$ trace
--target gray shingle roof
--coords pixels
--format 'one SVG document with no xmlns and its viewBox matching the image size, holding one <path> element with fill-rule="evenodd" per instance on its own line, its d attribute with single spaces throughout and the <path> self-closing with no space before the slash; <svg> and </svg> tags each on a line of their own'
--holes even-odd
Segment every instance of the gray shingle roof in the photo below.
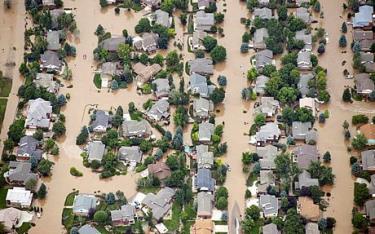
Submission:
<svg viewBox="0 0 375 234">
<path fill-rule="evenodd" d="M 159 9 L 154 12 L 156 20 L 155 23 L 158 24 L 159 24 L 165 27 L 169 28 L 170 26 L 170 20 L 169 13 Z"/>
<path fill-rule="evenodd" d="M 371 220 L 375 219 L 375 200 L 367 200 L 365 204 L 365 208 L 366 214 L 370 219 Z"/>
<path fill-rule="evenodd" d="M 165 216 L 168 212 L 172 206 L 171 203 L 172 199 L 175 194 L 175 192 L 172 188 L 166 187 L 160 190 L 156 195 L 152 193 L 147 194 L 145 198 L 143 199 L 142 203 L 152 210 L 152 214 L 155 219 L 159 220 Z"/>
<path fill-rule="evenodd" d="M 271 195 L 260 195 L 259 200 L 259 205 L 265 217 L 273 216 L 274 215 L 278 213 L 278 200 L 275 196 Z"/>
<path fill-rule="evenodd" d="M 50 50 L 58 50 L 62 47 L 61 46 L 59 38 L 60 40 L 60 32 L 58 31 L 50 31 L 48 32 L 47 33 L 47 40 L 48 44 L 47 49 Z"/>
<path fill-rule="evenodd" d="M 207 82 L 207 78 L 203 76 L 196 73 L 194 73 L 190 75 L 190 83 L 189 88 L 193 94 L 198 94 L 202 97 L 208 97 L 209 94 Z"/>
<path fill-rule="evenodd" d="M 363 170 L 371 170 L 371 171 L 375 170 L 375 150 L 367 150 L 362 152 L 361 153 L 362 164 Z"/>
<path fill-rule="evenodd" d="M 62 66 L 62 62 L 59 57 L 57 53 L 53 51 L 47 50 L 40 56 L 41 62 L 41 68 L 43 68 L 56 71 L 60 70 Z"/>
<path fill-rule="evenodd" d="M 109 126 L 110 117 L 105 111 L 101 110 L 97 110 L 95 114 L 95 120 L 92 121 L 91 126 L 92 127 L 94 131 L 105 132 L 106 130 Z"/>
<path fill-rule="evenodd" d="M 273 122 L 269 122 L 259 128 L 261 129 L 256 133 L 255 137 L 258 142 L 262 142 L 278 140 L 281 133 L 281 132 L 277 124 Z"/>
<path fill-rule="evenodd" d="M 32 167 L 31 163 L 27 162 L 23 162 L 11 161 L 9 164 L 9 171 L 7 172 L 5 177 L 7 177 L 7 178 L 10 183 L 20 183 L 24 185 L 28 180 L 32 179 L 37 180 L 38 178 L 36 174 L 31 172 L 31 167 Z"/>
<path fill-rule="evenodd" d="M 264 49 L 266 48 L 265 39 L 269 37 L 268 30 L 265 28 L 260 28 L 255 31 L 253 38 L 253 47 L 257 49 Z"/>
<path fill-rule="evenodd" d="M 262 227 L 262 233 L 265 234 L 280 234 L 281 232 L 277 229 L 277 225 L 273 223 L 269 223 L 271 224 L 268 224 Z"/>
<path fill-rule="evenodd" d="M 271 19 L 272 17 L 272 10 L 268 8 L 255 8 L 252 14 L 253 14 L 254 17 L 258 17 L 262 19 Z"/>
<path fill-rule="evenodd" d="M 265 65 L 272 64 L 273 56 L 273 52 L 270 50 L 266 49 L 256 53 L 255 58 L 255 63 L 256 69 L 260 69 L 264 67 Z"/>
<path fill-rule="evenodd" d="M 210 168 L 213 166 L 214 162 L 214 157 L 213 152 L 209 152 L 208 150 L 208 146 L 206 145 L 197 145 L 196 148 L 197 154 L 197 158 L 198 168 Z"/>
<path fill-rule="evenodd" d="M 189 68 L 190 74 L 197 73 L 201 75 L 209 75 L 213 74 L 213 63 L 211 59 L 207 58 L 198 58 L 188 62 L 189 64 Z"/>
<path fill-rule="evenodd" d="M 296 9 L 296 17 L 302 20 L 304 23 L 309 24 L 311 23 L 311 18 L 310 14 L 306 8 L 302 7 Z"/>
<path fill-rule="evenodd" d="M 157 98 L 166 97 L 168 97 L 170 91 L 170 87 L 168 79 L 157 79 L 152 82 L 152 83 L 156 85 L 156 87 L 155 94 Z"/>
<path fill-rule="evenodd" d="M 257 113 L 261 113 L 269 117 L 275 115 L 280 106 L 279 103 L 279 101 L 275 100 L 274 97 L 261 97 L 259 106 L 255 108 L 255 112 Z"/>
<path fill-rule="evenodd" d="M 125 37 L 118 37 L 114 38 L 110 38 L 106 39 L 100 43 L 102 48 L 111 52 L 116 52 L 120 44 L 125 43 L 126 39 Z"/>
<path fill-rule="evenodd" d="M 73 212 L 76 213 L 85 213 L 89 211 L 91 209 L 95 209 L 96 207 L 97 198 L 96 197 L 92 195 L 82 194 L 77 194 L 74 200 L 73 207 Z"/>
<path fill-rule="evenodd" d="M 112 210 L 111 213 L 111 218 L 112 222 L 120 221 L 123 222 L 130 222 L 134 221 L 136 212 L 135 207 L 129 204 L 128 204 L 121 206 L 121 209 L 117 210 Z"/>
<path fill-rule="evenodd" d="M 316 145 L 309 145 L 305 144 L 297 147 L 292 151 L 297 159 L 297 164 L 300 169 L 308 169 L 311 163 L 319 160 L 320 155 L 317 149 Z"/>
<path fill-rule="evenodd" d="M 298 186 L 301 190 L 303 187 L 318 186 L 319 186 L 319 182 L 318 179 L 313 179 L 308 171 L 304 170 L 303 170 L 301 174 L 299 174 L 298 179 Z"/>
<path fill-rule="evenodd" d="M 203 39 L 207 36 L 207 33 L 203 31 L 198 30 L 193 32 L 192 41 L 191 41 L 193 49 L 197 49 L 204 48 L 203 43 L 202 44 Z"/>
<path fill-rule="evenodd" d="M 119 150 L 119 159 L 131 162 L 135 162 L 140 163 L 142 159 L 142 153 L 139 146 L 132 146 L 128 147 L 122 146 Z"/>
<path fill-rule="evenodd" d="M 151 128 L 148 122 L 145 120 L 138 121 L 134 120 L 127 120 L 129 121 L 124 121 L 122 126 L 123 132 L 123 136 L 126 137 L 147 137 L 151 135 Z"/>
<path fill-rule="evenodd" d="M 363 94 L 368 94 L 375 90 L 375 86 L 374 82 L 370 79 L 370 75 L 366 73 L 359 73 L 361 74 L 356 74 L 354 78 L 355 78 L 355 82 L 356 88 L 358 93 Z"/>
<path fill-rule="evenodd" d="M 209 141 L 211 140 L 211 136 L 213 135 L 215 128 L 214 124 L 208 122 L 204 122 L 204 123 L 199 124 L 198 137 L 199 135 L 199 141 Z"/>
<path fill-rule="evenodd" d="M 27 127 L 34 128 L 49 128 L 50 124 L 50 118 L 52 111 L 52 107 L 50 102 L 45 100 L 41 98 L 40 98 L 33 100 L 29 100 L 28 105 L 26 124 Z"/>
<path fill-rule="evenodd" d="M 215 183 L 216 183 L 215 179 L 212 178 L 210 169 L 202 168 L 200 170 L 199 168 L 196 176 L 195 185 L 195 187 L 200 191 L 204 191 L 213 192 L 215 188 Z"/>
<path fill-rule="evenodd" d="M 311 127 L 312 127 L 311 122 L 303 122 L 295 121 L 293 122 L 292 123 L 292 135 L 294 139 L 299 140 L 305 140 L 307 134 Z"/>
<path fill-rule="evenodd" d="M 212 101 L 210 100 L 205 99 L 201 97 L 197 99 L 194 99 L 193 104 L 194 115 L 200 118 L 208 118 L 211 111 L 212 113 L 214 106 Z"/>
<path fill-rule="evenodd" d="M 21 138 L 19 143 L 18 144 L 17 155 L 20 156 L 26 156 L 31 158 L 35 158 L 38 160 L 40 160 L 42 156 L 43 151 L 40 149 L 38 149 L 38 144 L 39 146 L 40 142 L 31 136 L 25 136 Z"/>
<path fill-rule="evenodd" d="M 261 95 L 263 95 L 265 92 L 266 85 L 270 78 L 266 76 L 262 75 L 261 75 L 256 78 L 255 87 L 255 92 Z"/>
<path fill-rule="evenodd" d="M 213 13 L 207 13 L 203 11 L 198 11 L 195 15 L 195 30 L 208 31 L 210 31 L 212 26 L 215 24 L 214 15 Z"/>
<path fill-rule="evenodd" d="M 101 161 L 104 155 L 105 151 L 105 145 L 100 141 L 93 141 L 89 143 L 88 148 L 88 160 L 91 161 L 96 160 Z"/>
<path fill-rule="evenodd" d="M 213 202 L 214 198 L 212 194 L 205 192 L 199 192 L 197 196 L 198 207 L 197 210 L 197 216 L 199 217 L 203 216 L 204 217 L 210 217 L 212 214 Z"/>
<path fill-rule="evenodd" d="M 147 113 L 147 116 L 152 119 L 156 121 L 160 121 L 162 119 L 167 119 L 169 116 L 169 104 L 168 100 L 163 99 L 159 99 L 158 101 L 154 103 L 154 104 Z"/>
<path fill-rule="evenodd" d="M 57 92 L 59 88 L 59 84 L 53 80 L 53 74 L 43 73 L 37 73 L 37 75 L 35 79 L 32 81 L 35 83 L 36 87 L 41 87 L 46 88 L 47 91 L 52 93 L 56 93 Z"/>
<path fill-rule="evenodd" d="M 303 69 L 310 69 L 312 68 L 311 57 L 311 52 L 309 51 L 301 51 L 298 53 L 297 62 L 298 68 Z"/>
<path fill-rule="evenodd" d="M 80 229 L 79 227 L 78 234 L 100 234 L 100 232 L 94 227 L 88 224 L 83 225 Z"/>
<path fill-rule="evenodd" d="M 359 7 L 359 12 L 357 13 L 355 13 L 355 15 L 353 18 L 353 27 L 365 27 L 370 25 L 373 21 L 373 6 L 364 5 Z"/>
<path fill-rule="evenodd" d="M 301 93 L 301 94 L 303 97 L 307 95 L 309 91 L 309 81 L 313 79 L 314 77 L 315 76 L 311 73 L 307 73 L 305 74 L 301 74 L 300 77 L 298 84 L 298 88 Z"/>
<path fill-rule="evenodd" d="M 303 29 L 304 30 L 297 31 L 296 34 L 295 38 L 296 40 L 300 40 L 304 42 L 305 45 L 304 49 L 306 50 L 310 50 L 311 52 L 312 48 L 312 37 L 311 33 L 307 33 L 307 30 Z"/>
</svg>

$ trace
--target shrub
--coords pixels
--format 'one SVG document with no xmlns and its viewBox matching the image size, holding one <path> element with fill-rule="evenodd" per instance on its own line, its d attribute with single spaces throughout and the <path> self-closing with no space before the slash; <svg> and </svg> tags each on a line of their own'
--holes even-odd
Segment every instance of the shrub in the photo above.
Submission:
<svg viewBox="0 0 375 234">
<path fill-rule="evenodd" d="M 352 124 L 354 125 L 361 124 L 365 124 L 369 122 L 369 118 L 365 115 L 361 114 L 356 115 L 352 116 Z"/>
<path fill-rule="evenodd" d="M 341 35 L 340 39 L 339 40 L 339 45 L 342 49 L 343 48 L 347 46 L 347 41 L 345 35 Z"/>
<path fill-rule="evenodd" d="M 221 75 L 219 75 L 217 79 L 219 85 L 222 86 L 226 86 L 227 84 L 227 78 L 225 76 Z"/>
<path fill-rule="evenodd" d="M 100 211 L 95 212 L 93 220 L 96 222 L 101 223 L 105 223 L 107 221 L 108 217 L 108 215 L 106 211 L 104 211 L 100 210 Z"/>
<path fill-rule="evenodd" d="M 78 170 L 74 167 L 71 167 L 70 170 L 70 174 L 73 176 L 79 177 L 83 176 L 83 173 Z"/>
</svg>

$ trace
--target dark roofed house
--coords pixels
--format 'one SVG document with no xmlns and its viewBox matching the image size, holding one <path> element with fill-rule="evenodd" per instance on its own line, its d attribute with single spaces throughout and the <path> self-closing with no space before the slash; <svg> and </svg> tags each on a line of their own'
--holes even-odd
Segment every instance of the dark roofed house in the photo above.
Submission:
<svg viewBox="0 0 375 234">
<path fill-rule="evenodd" d="M 135 120 L 126 120 L 128 121 L 124 121 L 122 125 L 122 133 L 123 137 L 131 138 L 133 137 L 137 137 L 146 138 L 150 136 L 152 132 L 151 133 L 151 128 L 149 124 L 146 120 L 137 121 Z"/>
<path fill-rule="evenodd" d="M 295 39 L 303 41 L 305 45 L 303 49 L 307 51 L 311 51 L 312 49 L 312 37 L 311 33 L 308 33 L 306 29 L 302 29 L 304 30 L 297 31 L 296 34 Z"/>
<path fill-rule="evenodd" d="M 309 51 L 300 51 L 298 54 L 297 61 L 297 65 L 300 70 L 310 70 L 312 67 L 311 56 L 311 52 Z"/>
<path fill-rule="evenodd" d="M 154 84 L 156 87 L 155 94 L 158 99 L 164 97 L 168 97 L 170 92 L 170 87 L 168 79 L 164 79 L 160 78 L 162 79 L 156 79 L 151 83 Z"/>
<path fill-rule="evenodd" d="M 194 30 L 197 31 L 211 31 L 211 27 L 215 24 L 214 14 L 212 13 L 207 13 L 204 11 L 197 11 L 194 17 Z"/>
<path fill-rule="evenodd" d="M 207 58 L 197 58 L 188 62 L 190 74 L 191 76 L 194 72 L 195 73 L 202 75 L 212 75 L 213 73 L 213 63 L 211 59 Z"/>
<path fill-rule="evenodd" d="M 267 218 L 272 217 L 276 217 L 278 214 L 279 205 L 278 202 L 278 198 L 273 195 L 268 195 L 268 194 L 266 195 L 260 195 L 259 200 L 259 206 L 262 211 L 264 217 Z"/>
<path fill-rule="evenodd" d="M 305 143 L 308 144 L 312 145 L 316 144 L 318 136 L 317 131 L 313 129 L 311 129 L 306 135 L 305 139 Z"/>
<path fill-rule="evenodd" d="M 169 112 L 169 104 L 168 100 L 163 99 L 159 99 L 158 101 L 154 103 L 152 107 L 148 110 L 146 114 L 149 119 L 157 122 L 163 119 L 168 119 L 170 115 Z"/>
<path fill-rule="evenodd" d="M 109 127 L 110 117 L 105 111 L 101 110 L 97 110 L 95 113 L 95 118 L 92 122 L 90 126 L 93 130 L 94 132 L 99 133 L 105 133 L 108 127 Z"/>
<path fill-rule="evenodd" d="M 264 95 L 265 91 L 266 85 L 268 82 L 270 78 L 266 76 L 262 75 L 258 75 L 260 76 L 256 77 L 255 88 L 255 92 L 260 95 Z"/>
<path fill-rule="evenodd" d="M 100 232 L 93 226 L 89 224 L 86 224 L 84 225 L 78 229 L 78 234 L 100 234 Z"/>
<path fill-rule="evenodd" d="M 375 200 L 369 200 L 365 202 L 365 208 L 366 214 L 370 221 L 373 222 L 375 221 Z"/>
<path fill-rule="evenodd" d="M 255 64 L 256 69 L 259 70 L 263 69 L 265 65 L 273 64 L 273 53 L 271 50 L 265 49 L 267 50 L 264 50 L 257 52 L 255 56 L 253 61 L 252 62 L 254 66 Z"/>
<path fill-rule="evenodd" d="M 141 4 L 144 6 L 146 6 L 154 8 L 159 8 L 161 3 L 161 0 L 141 0 Z"/>
<path fill-rule="evenodd" d="M 50 50 L 56 51 L 60 49 L 61 48 L 60 39 L 60 31 L 48 31 L 47 34 L 47 42 L 48 44 L 47 49 Z"/>
<path fill-rule="evenodd" d="M 292 135 L 295 140 L 305 140 L 307 134 L 311 128 L 312 127 L 311 122 L 303 122 L 296 121 L 292 122 Z"/>
<path fill-rule="evenodd" d="M 204 168 L 200 168 L 202 169 L 198 169 L 198 171 L 195 177 L 195 186 L 196 190 L 200 191 L 213 192 L 214 192 L 215 188 L 216 181 L 212 178 L 211 171 L 211 170 Z"/>
<path fill-rule="evenodd" d="M 260 170 L 260 174 L 259 178 L 258 189 L 257 187 L 258 194 L 267 194 L 267 190 L 269 186 L 273 186 L 275 185 L 275 181 L 276 179 L 274 174 L 272 170 Z"/>
<path fill-rule="evenodd" d="M 268 30 L 265 28 L 260 28 L 255 31 L 253 38 L 253 48 L 256 49 L 266 49 L 266 45 L 265 40 L 269 37 Z"/>
<path fill-rule="evenodd" d="M 366 150 L 361 152 L 362 166 L 363 170 L 368 171 L 370 171 L 375 172 L 375 150 Z"/>
<path fill-rule="evenodd" d="M 134 224 L 136 216 L 136 212 L 135 207 L 129 204 L 127 204 L 122 206 L 121 207 L 119 210 L 112 210 L 111 213 L 111 217 L 112 225 L 115 226 L 122 226 Z"/>
<path fill-rule="evenodd" d="M 313 79 L 314 77 L 315 76 L 311 73 L 307 73 L 305 74 L 301 74 L 300 77 L 299 81 L 297 87 L 298 85 L 298 90 L 299 90 L 303 98 L 304 97 L 309 93 L 309 81 Z"/>
<path fill-rule="evenodd" d="M 124 37 L 112 37 L 114 38 L 109 38 L 102 41 L 101 43 L 101 47 L 109 52 L 117 52 L 119 45 L 124 43 L 126 42 L 126 38 Z"/>
<path fill-rule="evenodd" d="M 160 65 L 159 64 L 145 65 L 139 62 L 133 66 L 133 70 L 135 74 L 137 74 L 136 78 L 135 78 L 139 83 L 143 83 L 147 82 L 157 74 L 162 69 Z"/>
<path fill-rule="evenodd" d="M 159 179 L 159 180 L 163 180 L 171 176 L 171 170 L 166 163 L 160 161 L 153 164 L 149 164 L 148 167 L 148 172 Z"/>
<path fill-rule="evenodd" d="M 269 223 L 271 224 L 264 225 L 262 228 L 262 233 L 265 234 L 280 234 L 281 232 L 277 229 L 277 225 L 273 223 Z"/>
<path fill-rule="evenodd" d="M 301 169 L 308 169 L 312 161 L 313 162 L 319 161 L 320 155 L 317 149 L 316 145 L 311 145 L 303 144 L 305 145 L 297 146 L 293 151 L 293 153 L 295 158 L 294 159 L 297 163 L 298 167 Z"/>
<path fill-rule="evenodd" d="M 296 188 L 301 189 L 304 187 L 307 187 L 305 188 L 312 186 L 319 186 L 319 182 L 318 179 L 314 178 L 311 178 L 311 176 L 309 172 L 305 170 L 303 170 L 301 174 L 299 174 L 298 178 L 298 182 L 296 184 Z"/>
<path fill-rule="evenodd" d="M 371 51 L 371 47 L 373 43 L 375 43 L 374 37 L 374 33 L 371 31 L 353 30 L 353 38 L 354 42 L 358 42 L 360 46 L 361 51 Z"/>
<path fill-rule="evenodd" d="M 175 194 L 175 191 L 171 188 L 167 187 L 163 187 L 156 195 L 152 193 L 147 194 L 145 198 L 143 199 L 142 203 L 152 211 L 152 215 L 154 219 L 159 220 L 161 219 L 168 213 L 172 206 L 172 200 Z"/>
<path fill-rule="evenodd" d="M 255 8 L 252 13 L 253 17 L 253 19 L 257 17 L 259 17 L 261 19 L 271 19 L 273 18 L 272 14 L 272 10 L 268 8 L 264 7 L 265 8 Z"/>
<path fill-rule="evenodd" d="M 203 10 L 207 8 L 208 6 L 209 8 L 210 3 L 216 2 L 213 0 L 198 0 L 198 8 L 199 10 Z"/>
<path fill-rule="evenodd" d="M 31 163 L 27 162 L 20 162 L 12 161 L 10 162 L 9 163 L 9 171 L 7 171 L 4 175 L 4 177 L 7 183 L 17 185 L 24 185 L 31 179 L 37 181 L 38 177 L 37 174 L 31 172 L 31 167 L 32 167 Z"/>
<path fill-rule="evenodd" d="M 57 53 L 53 51 L 47 50 L 40 56 L 40 65 L 41 69 L 45 69 L 48 71 L 56 72 L 60 72 L 63 64 Z"/>
<path fill-rule="evenodd" d="M 51 28 L 54 29 L 58 29 L 59 25 L 58 20 L 59 17 L 64 14 L 65 11 L 62 9 L 54 9 L 49 11 L 51 16 Z"/>
<path fill-rule="evenodd" d="M 189 87 L 188 88 L 192 93 L 193 94 L 199 94 L 200 97 L 208 98 L 210 93 L 210 88 L 208 84 L 207 83 L 207 78 L 204 76 L 200 75 L 196 73 L 194 73 L 190 75 Z"/>
<path fill-rule="evenodd" d="M 148 53 L 152 53 L 156 51 L 158 47 L 158 41 L 159 37 L 158 34 L 154 33 L 143 33 L 142 37 L 135 37 L 133 40 L 133 46 L 138 50 L 142 50 Z"/>
<path fill-rule="evenodd" d="M 55 5 L 55 1 L 53 0 L 42 0 L 42 5 L 47 8 L 53 8 L 57 5 Z"/>
<path fill-rule="evenodd" d="M 375 89 L 374 80 L 373 82 L 370 78 L 370 75 L 366 73 L 359 73 L 361 74 L 356 74 L 354 78 L 355 78 L 355 82 L 356 88 L 357 93 L 361 95 L 368 95 L 374 91 Z"/>
<path fill-rule="evenodd" d="M 34 158 L 39 161 L 42 157 L 43 152 L 40 148 L 39 150 L 40 142 L 31 136 L 25 136 L 21 138 L 19 143 L 18 144 L 17 154 L 16 157 L 17 161 L 28 161 L 32 158 Z"/>
<path fill-rule="evenodd" d="M 213 205 L 214 197 L 211 193 L 203 192 L 199 192 L 197 196 L 197 201 L 198 205 L 197 212 L 197 216 L 201 218 L 211 218 L 212 214 Z"/>
<path fill-rule="evenodd" d="M 140 163 L 142 159 L 142 151 L 141 151 L 139 146 L 131 146 L 127 147 L 125 146 L 121 146 L 119 150 L 119 160 L 123 160 L 129 163 Z"/>
<path fill-rule="evenodd" d="M 359 7 L 359 12 L 357 13 L 355 13 L 355 15 L 353 18 L 353 27 L 356 28 L 366 28 L 371 27 L 371 26 L 373 23 L 373 6 L 365 5 Z"/>
</svg>

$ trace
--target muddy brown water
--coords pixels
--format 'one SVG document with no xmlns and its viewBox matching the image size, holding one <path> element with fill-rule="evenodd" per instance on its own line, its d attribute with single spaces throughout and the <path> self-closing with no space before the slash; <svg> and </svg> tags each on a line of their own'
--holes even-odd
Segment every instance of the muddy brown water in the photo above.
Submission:
<svg viewBox="0 0 375 234">
<path fill-rule="evenodd" d="M 82 192 L 92 193 L 96 191 L 105 192 L 122 190 L 128 198 L 135 193 L 135 181 L 137 177 L 130 172 L 125 176 L 118 176 L 108 180 L 99 180 L 98 176 L 82 166 L 82 161 L 79 155 L 82 151 L 75 144 L 75 139 L 79 132 L 82 125 L 86 125 L 88 121 L 88 110 L 90 104 L 98 104 L 99 108 L 108 110 L 112 107 L 122 106 L 126 108 L 128 103 L 132 101 L 139 107 L 151 96 L 138 96 L 133 87 L 128 90 L 120 90 L 115 93 L 109 93 L 105 91 L 98 92 L 92 83 L 93 73 L 96 65 L 93 61 L 92 51 L 97 45 L 97 37 L 93 34 L 98 24 L 102 24 L 105 29 L 115 35 L 120 35 L 124 28 L 128 29 L 130 34 L 134 34 L 134 26 L 142 16 L 142 12 L 138 13 L 123 11 L 116 17 L 112 7 L 103 12 L 97 1 L 78 1 L 66 0 L 64 6 L 74 8 L 78 27 L 80 32 L 77 38 L 70 38 L 77 48 L 77 57 L 68 63 L 73 72 L 72 89 L 63 88 L 61 93 L 70 93 L 71 99 L 63 112 L 66 117 L 67 136 L 60 144 L 60 156 L 50 159 L 55 162 L 52 177 L 44 180 L 49 189 L 47 199 L 42 202 L 44 213 L 30 233 L 65 233 L 61 223 L 61 215 L 66 195 L 74 189 L 78 189 Z M 348 164 L 349 157 L 343 139 L 341 124 L 345 119 L 349 120 L 354 113 L 361 112 L 367 113 L 374 110 L 374 105 L 366 103 L 356 103 L 348 105 L 341 102 L 342 91 L 345 85 L 353 85 L 352 81 L 342 79 L 342 60 L 351 61 L 351 53 L 342 54 L 337 45 L 342 19 L 338 18 L 341 14 L 341 1 L 322 0 L 322 8 L 326 13 L 323 25 L 328 32 L 330 39 L 325 55 L 320 57 L 319 61 L 321 65 L 328 68 L 328 88 L 332 97 L 329 107 L 331 114 L 326 124 L 322 127 L 317 126 L 319 133 L 318 147 L 323 154 L 328 149 L 333 157 L 331 164 L 336 175 L 336 184 L 330 190 L 332 194 L 326 216 L 334 216 L 337 220 L 337 225 L 335 233 L 351 233 L 351 214 L 353 195 L 353 182 Z M 252 54 L 240 55 L 239 48 L 244 28 L 240 23 L 240 17 L 247 16 L 247 10 L 245 5 L 236 1 L 219 1 L 218 5 L 219 9 L 227 9 L 223 25 L 225 37 L 220 37 L 218 42 L 227 48 L 227 61 L 215 66 L 216 73 L 212 78 L 213 82 L 220 73 L 228 77 L 227 95 L 223 106 L 217 107 L 221 110 L 217 115 L 217 123 L 225 122 L 225 126 L 223 138 L 228 144 L 228 153 L 222 159 L 231 166 L 225 185 L 229 190 L 229 211 L 236 201 L 239 205 L 242 213 L 244 209 L 245 177 L 242 173 L 241 155 L 244 151 L 256 149 L 248 145 L 248 137 L 244 135 L 248 130 L 249 126 L 243 123 L 252 121 L 252 104 L 241 102 L 241 89 L 246 86 L 246 80 L 242 75 L 249 67 L 249 59 Z M 9 52 L 11 47 L 16 46 L 15 58 L 18 62 L 17 67 L 22 59 L 23 33 L 24 21 L 25 17 L 23 3 L 17 0 L 12 11 L 6 13 L 0 3 L 0 42 L 1 48 L 0 65 L 2 69 L 6 56 Z M 14 117 L 16 109 L 17 98 L 15 94 L 22 81 L 19 76 L 17 68 L 13 72 L 13 87 L 4 123 L 4 129 L 8 128 Z M 192 54 L 187 53 L 186 44 L 187 37 L 183 35 L 182 27 L 176 27 L 176 37 L 185 42 L 184 53 L 184 60 L 192 59 Z M 80 178 L 71 177 L 69 170 L 73 165 L 85 175 Z M 189 142 L 189 127 L 185 131 L 185 139 Z M 6 130 L 0 134 L 3 141 L 6 136 Z M 344 66 L 351 72 L 350 62 Z M 178 26 L 180 21 L 175 16 L 175 21 Z M 352 40 L 348 31 L 348 41 Z M 87 58 L 83 59 L 84 54 Z"/>
</svg>

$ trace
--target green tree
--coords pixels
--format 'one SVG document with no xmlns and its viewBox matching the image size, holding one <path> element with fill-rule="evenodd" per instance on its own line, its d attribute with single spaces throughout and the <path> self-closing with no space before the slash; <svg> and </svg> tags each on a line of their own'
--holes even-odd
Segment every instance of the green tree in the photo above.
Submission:
<svg viewBox="0 0 375 234">
<path fill-rule="evenodd" d="M 341 32 L 343 33 L 347 33 L 347 27 L 346 22 L 343 22 L 341 28 Z"/>
<path fill-rule="evenodd" d="M 345 36 L 346 35 L 341 35 L 340 39 L 339 40 L 339 45 L 342 49 L 343 48 L 347 46 L 347 40 Z"/>
<path fill-rule="evenodd" d="M 320 43 L 318 48 L 317 51 L 320 55 L 321 54 L 325 53 L 325 45 L 322 43 Z"/>
<path fill-rule="evenodd" d="M 254 205 L 251 205 L 250 207 L 245 210 L 245 218 L 247 219 L 251 219 L 255 221 L 258 221 L 260 218 L 260 211 L 261 211 L 259 207 Z"/>
<path fill-rule="evenodd" d="M 46 197 L 47 193 L 47 188 L 45 184 L 43 183 L 42 182 L 41 186 L 40 186 L 38 191 L 37 194 L 38 199 L 44 199 Z"/>
<path fill-rule="evenodd" d="M 220 12 L 218 13 L 214 13 L 215 24 L 216 23 L 218 23 L 219 24 L 223 22 L 224 20 L 224 14 Z"/>
<path fill-rule="evenodd" d="M 100 5 L 102 8 L 107 6 L 108 4 L 107 0 L 100 0 Z"/>
<path fill-rule="evenodd" d="M 221 46 L 216 46 L 210 53 L 212 59 L 214 63 L 216 63 L 224 61 L 226 58 L 226 51 L 225 47 Z"/>
<path fill-rule="evenodd" d="M 266 120 L 266 116 L 265 115 L 260 113 L 261 114 L 257 114 L 254 120 L 255 125 L 259 127 L 265 124 Z"/>
<path fill-rule="evenodd" d="M 292 208 L 287 211 L 287 214 L 285 218 L 283 230 L 284 233 L 303 234 L 304 234 L 304 226 L 301 217 L 294 208 Z"/>
<path fill-rule="evenodd" d="M 325 151 L 327 152 L 323 155 L 323 159 L 325 163 L 330 163 L 331 161 L 331 155 L 329 151 Z"/>
<path fill-rule="evenodd" d="M 367 200 L 371 197 L 369 193 L 369 191 L 366 185 L 367 184 L 359 183 L 355 183 L 354 186 L 354 200 L 355 204 L 359 206 L 363 206 L 363 205 L 366 201 Z"/>
<path fill-rule="evenodd" d="M 217 201 L 216 202 L 216 208 L 220 210 L 226 210 L 228 206 L 228 201 L 226 197 L 219 197 Z"/>
<path fill-rule="evenodd" d="M 66 128 L 63 122 L 59 121 L 55 123 L 52 128 L 52 132 L 54 133 L 54 136 L 59 137 L 63 136 L 65 134 L 66 130 Z"/>
<path fill-rule="evenodd" d="M 353 214 L 352 221 L 353 226 L 358 229 L 363 230 L 367 229 L 368 225 L 368 221 L 366 217 L 362 214 L 358 212 L 354 212 Z"/>
<path fill-rule="evenodd" d="M 16 120 L 10 125 L 9 130 L 7 134 L 8 136 L 13 142 L 18 143 L 20 139 L 21 139 L 24 134 L 24 130 L 25 120 L 24 118 L 21 118 Z"/>
<path fill-rule="evenodd" d="M 34 191 L 35 188 L 37 184 L 37 180 L 33 178 L 31 178 L 27 180 L 25 184 L 25 188 L 28 190 Z"/>
<path fill-rule="evenodd" d="M 210 36 L 206 36 L 205 38 L 204 36 L 203 42 L 202 40 L 203 45 L 208 52 L 211 52 L 217 45 L 217 40 L 214 38 Z"/>
<path fill-rule="evenodd" d="M 321 8 L 320 2 L 318 1 L 316 1 L 313 7 L 314 11 L 318 13 L 320 12 Z"/>
<path fill-rule="evenodd" d="M 353 125 L 362 124 L 367 124 L 369 122 L 369 118 L 365 115 L 363 114 L 359 114 L 357 115 L 353 115 L 352 118 L 352 123 Z"/>
<path fill-rule="evenodd" d="M 175 125 L 178 126 L 185 127 L 188 122 L 189 117 L 188 116 L 187 109 L 182 106 L 178 106 L 175 113 L 173 118 L 174 120 Z"/>
<path fill-rule="evenodd" d="M 281 102 L 285 104 L 287 103 L 291 103 L 295 101 L 296 101 L 297 97 L 297 93 L 296 89 L 295 89 L 291 87 L 282 87 L 279 92 L 277 96 L 277 97 L 280 101 Z"/>
<path fill-rule="evenodd" d="M 108 219 L 108 215 L 106 211 L 100 210 L 98 211 L 96 211 L 93 218 L 94 221 L 100 223 L 104 224 L 107 220 Z"/>
<path fill-rule="evenodd" d="M 356 150 L 362 150 L 366 147 L 367 143 L 367 141 L 366 137 L 362 134 L 358 134 L 353 138 L 352 143 L 352 147 Z"/>
<path fill-rule="evenodd" d="M 285 21 L 287 19 L 288 15 L 287 7 L 285 5 L 281 5 L 277 10 L 278 16 L 280 18 L 277 18 L 281 21 Z"/>
<path fill-rule="evenodd" d="M 343 91 L 342 100 L 345 102 L 350 102 L 352 101 L 351 97 L 351 93 L 349 88 L 347 88 Z"/>
<path fill-rule="evenodd" d="M 211 94 L 210 97 L 212 101 L 214 104 L 218 104 L 224 101 L 225 95 L 225 90 L 222 88 L 215 88 Z"/>
<path fill-rule="evenodd" d="M 118 57 L 122 59 L 124 63 L 128 63 L 130 62 L 130 58 L 132 50 L 132 48 L 129 44 L 121 43 L 118 48 L 117 53 Z"/>
<path fill-rule="evenodd" d="M 42 174 L 44 176 L 49 176 L 51 172 L 52 167 L 54 163 L 48 160 L 44 159 L 42 159 L 39 163 L 37 168 L 38 172 Z"/>
<path fill-rule="evenodd" d="M 150 32 L 151 30 L 151 26 L 150 22 L 148 18 L 141 18 L 137 25 L 135 27 L 135 32 L 137 33 Z"/>
</svg>

